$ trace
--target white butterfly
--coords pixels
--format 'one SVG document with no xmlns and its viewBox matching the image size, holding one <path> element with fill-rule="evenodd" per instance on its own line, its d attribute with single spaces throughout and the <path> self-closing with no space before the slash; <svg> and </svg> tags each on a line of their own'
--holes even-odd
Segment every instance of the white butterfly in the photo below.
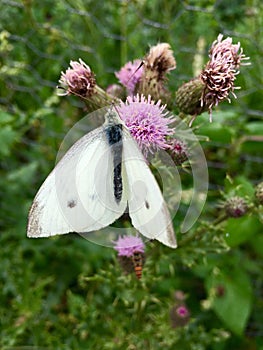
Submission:
<svg viewBox="0 0 263 350">
<path fill-rule="evenodd" d="M 74 144 L 51 172 L 37 193 L 29 213 L 27 233 L 28 237 L 44 237 L 73 232 L 83 233 L 101 229 L 111 224 L 123 214 L 128 205 L 128 209 L 132 224 L 141 234 L 150 239 L 156 239 L 169 247 L 176 248 L 176 241 L 170 215 L 158 185 L 145 160 L 137 144 L 114 109 L 110 107 L 105 116 L 105 122 L 102 126 L 87 134 Z"/>
</svg>

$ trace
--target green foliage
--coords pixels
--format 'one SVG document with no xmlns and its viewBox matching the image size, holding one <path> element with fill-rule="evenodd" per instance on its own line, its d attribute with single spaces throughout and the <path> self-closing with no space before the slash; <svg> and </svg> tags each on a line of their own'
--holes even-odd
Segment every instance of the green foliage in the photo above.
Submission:
<svg viewBox="0 0 263 350">
<path fill-rule="evenodd" d="M 262 37 L 259 30 L 262 16 L 262 6 L 259 1 L 216 2 L 212 1 L 126 1 L 116 2 L 45 0 L 41 1 L 3 2 L 0 14 L 0 161 L 1 224 L 0 246 L 0 306 L 1 348 L 8 350 L 27 347 L 69 350 L 74 349 L 183 349 L 188 350 L 263 349 L 262 335 L 263 329 L 262 273 L 263 242 L 262 233 L 263 211 L 254 198 L 254 186 L 262 180 L 263 129 L 262 122 L 263 99 L 262 94 Z M 196 119 L 194 129 L 197 135 L 208 137 L 210 141 L 202 141 L 209 167 L 210 185 L 207 202 L 200 218 L 191 231 L 183 235 L 178 234 L 179 248 L 174 250 L 152 242 L 147 245 L 146 258 L 142 280 L 138 281 L 134 275 L 124 275 L 112 249 L 94 245 L 75 234 L 46 239 L 31 240 L 26 237 L 27 214 L 36 191 L 54 165 L 59 146 L 69 128 L 86 114 L 84 106 L 73 98 L 58 98 L 54 92 L 61 70 L 65 70 L 70 60 L 81 58 L 91 66 L 100 85 L 106 88 L 108 84 L 116 82 L 114 74 L 126 61 L 145 56 L 148 46 L 164 41 L 171 43 L 177 62 L 177 70 L 170 74 L 169 88 L 173 93 L 183 82 L 193 77 L 193 63 L 197 58 L 197 43 L 200 38 L 204 41 L 200 70 L 207 60 L 207 50 L 220 32 L 233 34 L 234 42 L 240 41 L 245 53 L 251 57 L 252 66 L 242 67 L 236 83 L 242 87 L 237 100 L 220 105 L 213 113 L 213 124 L 206 113 Z M 236 194 L 248 200 L 249 212 L 241 218 L 226 218 L 218 202 Z M 192 315 L 186 326 L 173 328 L 169 314 L 177 302 L 174 297 L 176 289 L 185 292 L 185 302 Z M 174 221 L 176 229 L 184 212 L 183 206 Z"/>
<path fill-rule="evenodd" d="M 212 308 L 218 316 L 228 326 L 230 330 L 239 335 L 242 335 L 251 311 L 252 301 L 252 294 L 251 285 L 247 275 L 241 270 L 236 267 L 236 268 L 227 271 L 221 271 L 216 268 L 211 276 L 207 281 L 207 287 Z"/>
</svg>

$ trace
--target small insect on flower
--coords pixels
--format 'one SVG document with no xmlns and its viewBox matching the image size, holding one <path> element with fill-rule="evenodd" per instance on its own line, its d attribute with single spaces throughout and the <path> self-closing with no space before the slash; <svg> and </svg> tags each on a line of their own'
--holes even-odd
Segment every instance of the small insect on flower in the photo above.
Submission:
<svg viewBox="0 0 263 350">
<path fill-rule="evenodd" d="M 142 275 L 142 270 L 144 263 L 145 258 L 143 254 L 140 252 L 134 252 L 133 256 L 132 254 L 132 259 L 134 267 L 134 270 L 136 275 L 138 279 L 141 279 Z"/>
<path fill-rule="evenodd" d="M 127 236 L 123 237 L 119 237 L 117 241 L 114 242 L 115 245 L 114 248 L 118 253 L 118 260 L 125 273 L 130 273 L 134 271 L 138 279 L 140 279 L 142 275 L 142 270 L 145 260 L 144 248 L 144 244 L 140 237 L 136 236 Z"/>
</svg>

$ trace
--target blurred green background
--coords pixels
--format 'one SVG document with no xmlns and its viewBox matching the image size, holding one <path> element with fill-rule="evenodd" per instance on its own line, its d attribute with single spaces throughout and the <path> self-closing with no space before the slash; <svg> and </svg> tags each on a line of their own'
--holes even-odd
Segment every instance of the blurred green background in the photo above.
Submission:
<svg viewBox="0 0 263 350">
<path fill-rule="evenodd" d="M 254 199 L 254 186 L 262 180 L 263 145 L 252 137 L 263 135 L 262 53 L 263 43 L 262 30 L 263 6 L 261 0 L 207 1 L 124 1 L 64 0 L 22 1 L 2 0 L 0 4 L 0 144 L 1 169 L 0 184 L 1 201 L 0 224 L 0 324 L 2 349 L 180 349 L 184 350 L 263 349 L 263 263 L 262 212 L 255 212 L 240 219 L 230 219 L 219 229 L 208 224 L 219 215 L 218 201 L 230 193 L 247 196 L 252 203 Z M 250 56 L 251 66 L 242 67 L 236 85 L 241 87 L 231 104 L 223 103 L 213 114 L 214 122 L 209 125 L 207 113 L 197 118 L 198 133 L 209 136 L 210 141 L 203 144 L 209 165 L 210 188 L 206 205 L 201 217 L 192 232 L 201 227 L 203 232 L 193 241 L 189 235 L 188 243 L 179 235 L 179 249 L 173 250 L 156 243 L 150 243 L 147 248 L 147 258 L 142 281 L 137 281 L 133 275 L 122 275 L 114 250 L 93 244 L 75 234 L 36 240 L 26 238 L 27 213 L 36 191 L 54 165 L 59 146 L 70 127 L 85 115 L 84 106 L 74 97 L 60 98 L 55 91 L 61 71 L 67 68 L 70 60 L 83 59 L 95 72 L 98 84 L 104 88 L 117 81 L 113 73 L 129 60 L 143 57 L 151 45 L 166 41 L 172 46 L 177 62 L 177 69 L 170 74 L 169 89 L 174 92 L 184 82 L 194 77 L 207 61 L 209 48 L 219 33 L 232 37 L 234 43 L 240 41 L 246 55 Z M 185 301 L 192 317 L 184 327 L 172 324 L 170 313 L 175 303 L 174 294 L 177 289 L 187 294 Z"/>
</svg>

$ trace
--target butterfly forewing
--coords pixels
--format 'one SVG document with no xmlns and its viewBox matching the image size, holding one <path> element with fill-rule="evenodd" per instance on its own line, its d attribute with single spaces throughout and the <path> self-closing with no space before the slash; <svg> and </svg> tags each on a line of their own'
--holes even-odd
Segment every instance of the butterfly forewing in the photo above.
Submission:
<svg viewBox="0 0 263 350">
<path fill-rule="evenodd" d="M 71 232 L 86 232 L 97 230 L 110 224 L 116 220 L 125 210 L 127 203 L 126 193 L 123 191 L 121 200 L 117 204 L 114 197 L 113 184 L 113 164 L 111 148 L 107 143 L 103 126 L 86 135 L 73 145 L 51 173 L 41 187 L 34 201 L 29 214 L 28 231 L 28 236 L 33 237 L 42 237 Z"/>
</svg>

